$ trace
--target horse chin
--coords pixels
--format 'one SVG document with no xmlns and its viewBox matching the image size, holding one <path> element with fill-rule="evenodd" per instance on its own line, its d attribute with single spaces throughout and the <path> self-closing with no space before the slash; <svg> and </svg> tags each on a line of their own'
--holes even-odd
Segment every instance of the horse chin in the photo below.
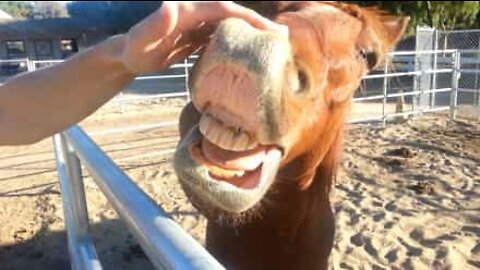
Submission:
<svg viewBox="0 0 480 270">
<path fill-rule="evenodd" d="M 200 145 L 204 138 L 200 132 L 198 126 L 194 126 L 179 144 L 174 156 L 174 167 L 180 182 L 187 195 L 194 197 L 195 205 L 201 205 L 201 212 L 205 207 L 214 210 L 221 210 L 228 213 L 235 214 L 240 214 L 252 208 L 259 203 L 272 184 L 277 173 L 282 156 L 280 149 L 276 147 L 269 147 L 266 151 L 263 161 L 259 167 L 242 175 L 233 177 L 226 179 L 215 175 L 205 161 Z"/>
</svg>

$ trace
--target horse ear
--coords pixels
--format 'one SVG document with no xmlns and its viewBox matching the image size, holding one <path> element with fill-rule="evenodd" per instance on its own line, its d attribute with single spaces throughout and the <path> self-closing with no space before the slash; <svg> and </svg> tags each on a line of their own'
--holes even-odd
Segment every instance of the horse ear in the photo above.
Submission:
<svg viewBox="0 0 480 270">
<path fill-rule="evenodd" d="M 410 17 L 396 16 L 390 16 L 388 15 L 377 7 L 361 7 L 355 4 L 339 3 L 333 3 L 329 2 L 330 4 L 339 8 L 362 21 L 364 25 L 364 29 L 360 43 L 368 43 L 366 39 L 375 40 L 382 44 L 378 47 L 376 46 L 380 53 L 384 53 L 394 47 L 404 34 L 410 21 Z M 367 49 L 376 49 L 374 48 L 364 48 Z"/>
<path fill-rule="evenodd" d="M 410 17 L 392 17 L 388 16 L 390 17 L 383 17 L 382 20 L 385 35 L 386 43 L 387 43 L 385 47 L 389 48 L 389 49 L 393 47 L 399 42 L 401 38 L 404 34 L 407 28 L 408 24 L 410 20 Z"/>
<path fill-rule="evenodd" d="M 363 29 L 358 41 L 357 45 L 368 62 L 368 66 L 370 70 L 374 69 L 383 61 L 385 54 L 397 45 L 407 28 L 410 19 L 407 17 L 387 16 L 382 12 L 375 8 L 357 8 L 357 16 L 364 24 Z"/>
</svg>

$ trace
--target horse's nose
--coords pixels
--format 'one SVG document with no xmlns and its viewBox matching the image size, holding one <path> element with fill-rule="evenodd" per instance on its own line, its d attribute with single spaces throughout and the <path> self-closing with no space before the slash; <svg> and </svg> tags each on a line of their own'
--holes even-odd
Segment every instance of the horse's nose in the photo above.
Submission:
<svg viewBox="0 0 480 270">
<path fill-rule="evenodd" d="M 194 69 L 191 82 L 192 99 L 195 106 L 201 113 L 209 113 L 228 125 L 242 128 L 248 131 L 255 132 L 259 140 L 264 143 L 272 142 L 279 137 L 278 127 L 275 123 L 281 100 L 281 90 L 286 67 L 291 58 L 291 51 L 288 36 L 279 32 L 260 30 L 253 27 L 244 21 L 232 18 L 224 21 L 219 24 L 218 28 Z"/>
<path fill-rule="evenodd" d="M 245 65 L 250 71 L 266 76 L 272 75 L 273 72 L 278 71 L 285 65 L 286 60 L 290 54 L 290 49 L 288 40 L 288 36 L 275 32 L 256 29 L 244 21 L 239 19 L 232 18 L 223 21 L 219 26 L 211 41 L 209 47 L 215 56 L 227 62 L 233 62 L 241 65 Z"/>
</svg>

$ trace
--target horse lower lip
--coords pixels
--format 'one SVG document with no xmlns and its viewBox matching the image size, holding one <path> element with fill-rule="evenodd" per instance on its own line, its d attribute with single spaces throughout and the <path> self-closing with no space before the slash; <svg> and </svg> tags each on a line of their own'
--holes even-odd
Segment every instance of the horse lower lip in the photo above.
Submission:
<svg viewBox="0 0 480 270">
<path fill-rule="evenodd" d="M 243 175 L 239 177 L 234 177 L 227 179 L 217 176 L 211 173 L 209 173 L 210 177 L 218 181 L 223 181 L 244 189 L 253 189 L 259 184 L 261 175 L 262 165 L 255 170 L 247 172 Z"/>
</svg>

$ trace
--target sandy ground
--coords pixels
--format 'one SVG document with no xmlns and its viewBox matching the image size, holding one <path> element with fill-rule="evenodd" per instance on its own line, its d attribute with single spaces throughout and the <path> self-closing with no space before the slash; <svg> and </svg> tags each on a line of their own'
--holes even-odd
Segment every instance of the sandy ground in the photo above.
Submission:
<svg viewBox="0 0 480 270">
<path fill-rule="evenodd" d="M 344 154 L 333 196 L 337 220 L 336 242 L 331 258 L 332 269 L 480 269 L 480 119 L 451 121 L 443 114 L 421 116 L 402 124 L 389 123 L 386 128 L 370 125 L 354 125 L 349 130 Z M 68 269 L 69 261 L 64 228 L 61 199 L 50 138 L 33 145 L 20 147 L 1 147 L 0 155 L 0 269 Z M 125 159 L 140 154 L 159 153 L 168 148 L 174 147 L 178 139 L 175 126 L 158 130 L 101 135 L 93 137 L 127 173 L 186 230 L 203 244 L 205 221 L 190 205 L 177 184 L 171 164 L 171 155 L 160 155 L 135 159 Z M 153 269 L 144 254 L 86 171 L 85 185 L 93 238 L 97 247 L 97 252 L 105 269 Z M 107 106 L 80 124 L 89 132 L 138 124 L 149 124 L 176 119 L 183 102 L 178 100 L 123 107 L 123 115 L 117 106 Z"/>
</svg>

